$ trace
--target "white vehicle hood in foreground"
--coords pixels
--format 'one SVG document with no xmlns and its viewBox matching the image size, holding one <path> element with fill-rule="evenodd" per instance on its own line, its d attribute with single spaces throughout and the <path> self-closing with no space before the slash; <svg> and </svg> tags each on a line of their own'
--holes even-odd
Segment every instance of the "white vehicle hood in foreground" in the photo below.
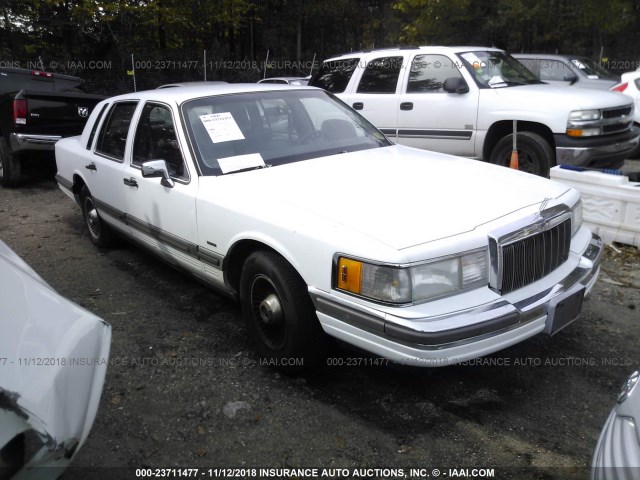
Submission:
<svg viewBox="0 0 640 480">
<path fill-rule="evenodd" d="M 23 261 L 2 242 L 0 243 L 0 328 L 0 450 L 17 435 L 29 431 L 33 431 L 43 445 L 13 478 L 56 478 L 62 473 L 58 468 L 30 470 L 31 467 L 66 467 L 88 434 L 96 414 L 107 367 L 112 328 L 104 321 L 56 293 Z"/>
<path fill-rule="evenodd" d="M 351 229 L 398 250 L 471 231 L 478 226 L 528 206 L 537 205 L 546 198 L 554 200 L 567 191 L 568 187 L 531 175 L 477 161 L 431 152 L 428 157 L 424 151 L 398 145 L 389 147 L 346 154 L 220 177 L 214 186 L 212 177 L 202 179 L 200 196 L 229 202 L 229 208 L 278 217 L 276 222 L 294 228 L 311 216 Z M 261 198 L 260 205 L 240 205 L 248 200 L 247 191 L 252 191 L 251 199 Z M 300 218 L 291 218 L 291 211 L 299 211 Z"/>
</svg>

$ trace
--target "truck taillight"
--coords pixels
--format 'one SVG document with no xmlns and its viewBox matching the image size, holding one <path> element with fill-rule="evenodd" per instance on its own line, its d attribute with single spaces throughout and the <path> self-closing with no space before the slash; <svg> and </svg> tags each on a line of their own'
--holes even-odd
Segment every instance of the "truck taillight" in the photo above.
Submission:
<svg viewBox="0 0 640 480">
<path fill-rule="evenodd" d="M 13 120 L 14 124 L 26 124 L 27 114 L 27 103 L 26 99 L 14 99 L 13 104 Z"/>
<path fill-rule="evenodd" d="M 626 82 L 622 83 L 621 83 L 611 88 L 612 91 L 623 92 L 625 91 L 628 86 L 628 83 Z"/>
<path fill-rule="evenodd" d="M 34 76 L 37 76 L 50 78 L 54 77 L 54 74 L 49 72 L 37 71 L 35 70 L 30 73 Z"/>
</svg>

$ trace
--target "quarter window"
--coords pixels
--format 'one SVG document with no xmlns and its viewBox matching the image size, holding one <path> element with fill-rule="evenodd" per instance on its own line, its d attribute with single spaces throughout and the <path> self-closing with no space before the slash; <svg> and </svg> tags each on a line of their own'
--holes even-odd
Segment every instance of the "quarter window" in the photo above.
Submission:
<svg viewBox="0 0 640 480">
<path fill-rule="evenodd" d="M 148 102 L 143 108 L 136 130 L 133 148 L 133 165 L 140 166 L 145 162 L 151 160 L 165 160 L 170 175 L 176 177 L 185 179 L 187 175 L 179 144 L 177 139 L 171 110 L 167 106 Z"/>
<path fill-rule="evenodd" d="M 340 93 L 344 92 L 360 60 L 358 57 L 349 59 L 330 61 L 323 63 L 318 73 L 308 85 L 321 88 L 332 93 Z"/>
<path fill-rule="evenodd" d="M 414 59 L 411 66 L 407 88 L 407 93 L 433 93 L 444 92 L 443 85 L 445 80 L 452 77 L 463 78 L 458 68 L 451 59 L 443 55 L 418 55 Z"/>
<path fill-rule="evenodd" d="M 97 117 L 92 127 L 87 143 L 86 149 L 90 151 L 95 135 L 95 134 L 102 118 L 104 113 L 108 106 L 106 103 L 102 108 Z"/>
<path fill-rule="evenodd" d="M 96 153 L 100 153 L 117 160 L 123 161 L 128 132 L 133 114 L 137 106 L 137 102 L 122 102 L 114 104 L 100 132 L 96 147 Z"/>
<path fill-rule="evenodd" d="M 378 58 L 370 61 L 367 65 L 359 84 L 357 91 L 359 93 L 392 94 L 396 92 L 396 88 L 403 62 L 403 57 L 398 56 L 396 57 L 390 57 Z"/>
</svg>

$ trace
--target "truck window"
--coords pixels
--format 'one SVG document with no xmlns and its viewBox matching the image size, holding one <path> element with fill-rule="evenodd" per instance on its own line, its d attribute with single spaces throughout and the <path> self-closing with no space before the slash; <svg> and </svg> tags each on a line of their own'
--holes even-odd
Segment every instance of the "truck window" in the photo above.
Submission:
<svg viewBox="0 0 640 480">
<path fill-rule="evenodd" d="M 132 116 L 137 106 L 137 102 L 120 102 L 113 105 L 104 124 L 99 134 L 95 151 L 116 160 L 123 161 L 127 137 Z"/>
<path fill-rule="evenodd" d="M 403 62 L 403 57 L 399 56 L 393 57 L 386 57 L 374 59 L 368 63 L 358 86 L 357 93 L 391 94 L 395 93 L 399 77 Z"/>
<path fill-rule="evenodd" d="M 444 82 L 447 78 L 456 77 L 463 78 L 458 68 L 451 59 L 443 55 L 424 54 L 426 55 L 417 55 L 412 61 L 407 88 L 407 93 L 426 93 L 443 92 L 443 86 Z"/>
<path fill-rule="evenodd" d="M 324 62 L 316 76 L 312 80 L 309 85 L 321 88 L 332 93 L 340 93 L 344 92 L 360 60 L 359 58 L 351 58 L 349 59 Z"/>
<path fill-rule="evenodd" d="M 540 80 L 545 81 L 551 80 L 560 81 L 564 80 L 565 75 L 572 73 L 569 67 L 559 61 L 553 60 L 539 60 L 539 76 Z"/>
</svg>

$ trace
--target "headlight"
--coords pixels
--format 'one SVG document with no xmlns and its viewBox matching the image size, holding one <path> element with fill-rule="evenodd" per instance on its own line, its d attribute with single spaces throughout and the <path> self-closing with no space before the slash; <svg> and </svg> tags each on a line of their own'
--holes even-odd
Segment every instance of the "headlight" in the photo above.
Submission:
<svg viewBox="0 0 640 480">
<path fill-rule="evenodd" d="M 346 257 L 338 257 L 335 288 L 376 301 L 397 304 L 417 303 L 488 285 L 488 251 L 484 248 L 460 255 L 411 266 L 392 266 L 375 264 Z"/>
<path fill-rule="evenodd" d="M 578 231 L 582 224 L 583 218 L 583 205 L 580 199 L 573 207 L 571 210 L 571 231 L 572 237 Z"/>
<path fill-rule="evenodd" d="M 601 118 L 601 114 L 600 110 L 580 110 L 578 111 L 573 111 L 569 113 L 569 121 L 589 121 L 598 120 Z"/>
<path fill-rule="evenodd" d="M 597 136 L 602 134 L 601 126 L 592 124 L 602 119 L 602 115 L 600 110 L 580 110 L 570 112 L 568 118 L 566 133 L 568 136 L 577 137 L 582 137 Z"/>
</svg>

